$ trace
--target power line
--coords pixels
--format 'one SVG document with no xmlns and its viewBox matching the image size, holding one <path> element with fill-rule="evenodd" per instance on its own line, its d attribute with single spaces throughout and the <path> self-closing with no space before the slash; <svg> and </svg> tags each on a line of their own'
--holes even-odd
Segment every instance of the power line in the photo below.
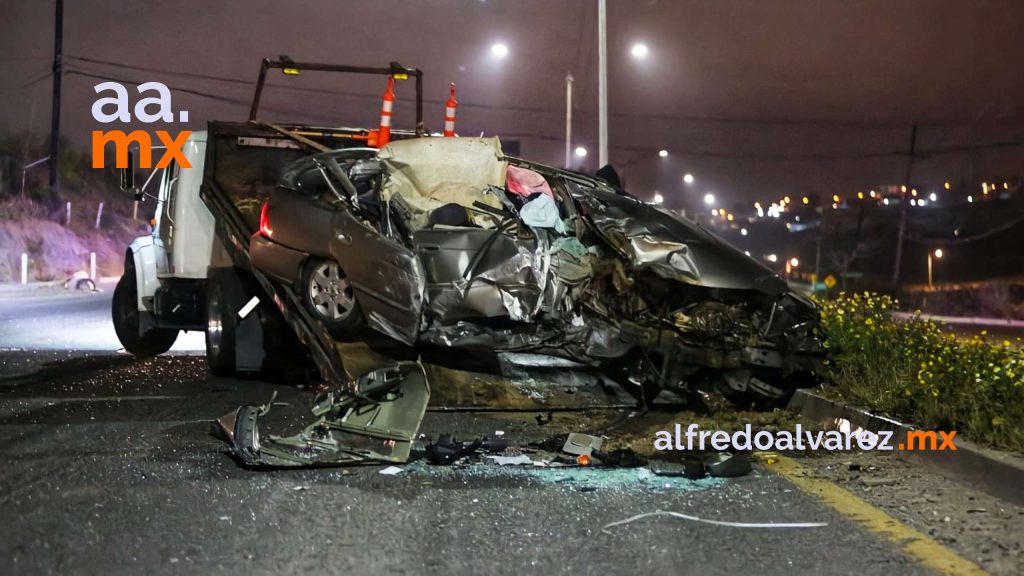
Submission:
<svg viewBox="0 0 1024 576">
<path fill-rule="evenodd" d="M 690 123 L 697 124 L 726 124 L 731 125 L 852 128 L 884 130 L 907 128 L 914 123 L 907 121 L 870 121 L 835 118 L 800 118 L 733 116 L 700 116 L 692 115 L 610 112 L 609 116 L 616 119 Z M 121 68 L 143 72 L 174 75 L 196 79 L 240 85 L 255 86 L 255 81 L 234 77 L 230 77 L 186 71 L 143 66 L 83 56 L 66 56 L 65 58 L 87 63 Z M 547 115 L 561 115 L 560 111 L 547 108 L 524 106 L 501 106 L 479 103 L 460 101 L 460 108 Z M 373 94 L 280 84 L 267 84 L 273 87 L 292 91 L 351 97 L 357 99 L 377 101 L 379 97 Z M 982 126 L 988 124 L 1006 125 L 1024 121 L 1024 117 L 986 123 L 969 120 L 948 120 L 936 119 L 924 122 L 916 122 L 920 126 L 925 128 Z M 424 103 L 442 105 L 446 100 L 434 99 L 424 99 Z M 409 100 L 400 96 L 399 100 Z"/>
<path fill-rule="evenodd" d="M 729 160 L 741 160 L 771 162 L 802 161 L 819 162 L 824 161 L 863 160 L 904 157 L 908 156 L 907 151 L 893 150 L 858 153 L 818 153 L 796 154 L 735 152 L 723 152 L 688 149 L 670 149 L 670 153 L 690 157 Z M 917 158 L 976 151 L 1024 146 L 1024 140 L 1007 140 L 974 145 L 962 145 L 921 149 L 914 154 Z M 207 80 L 218 80 L 242 86 L 254 86 L 255 82 L 233 78 L 211 76 L 203 74 L 173 71 L 160 71 L 155 68 L 127 65 L 123 67 L 140 71 L 167 73 Z M 248 107 L 251 103 L 248 99 L 231 97 L 200 90 L 168 85 L 176 91 L 229 104 Z M 377 101 L 378 97 L 374 96 L 306 87 L 274 85 L 278 87 L 295 91 L 315 93 L 331 97 L 344 96 Z M 126 84 L 138 85 L 145 82 L 102 73 L 98 73 L 75 67 L 65 73 L 95 79 L 116 81 Z M 508 138 L 531 139 L 554 142 L 563 142 L 563 137 L 537 133 L 520 133 L 502 132 L 501 136 Z M 621 152 L 631 152 L 641 154 L 656 154 L 658 149 L 642 146 L 617 145 L 612 148 Z M 68 57 L 84 62 L 116 66 L 121 65 L 113 62 L 79 57 Z M 306 109 L 302 114 L 332 122 L 336 120 L 322 114 L 310 113 Z M 268 110 L 280 113 L 295 113 L 294 109 L 266 106 Z M 484 106 L 496 110 L 517 110 L 493 106 Z"/>
</svg>

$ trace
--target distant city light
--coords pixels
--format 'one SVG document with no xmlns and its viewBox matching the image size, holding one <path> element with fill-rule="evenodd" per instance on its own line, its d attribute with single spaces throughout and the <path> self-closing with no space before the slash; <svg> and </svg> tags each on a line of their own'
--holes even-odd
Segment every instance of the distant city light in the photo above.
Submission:
<svg viewBox="0 0 1024 576">
<path fill-rule="evenodd" d="M 890 202 L 888 198 L 884 198 L 883 200 L 883 204 L 887 206 L 891 203 Z"/>
<path fill-rule="evenodd" d="M 933 192 L 929 194 L 929 200 L 933 202 L 937 201 L 937 194 L 934 192 Z"/>
<path fill-rule="evenodd" d="M 858 194 L 858 199 L 864 199 L 864 193 L 861 191 L 859 191 Z"/>
<path fill-rule="evenodd" d="M 809 204 L 810 201 L 808 197 L 806 196 L 805 195 L 802 199 L 802 203 L 805 205 Z"/>
<path fill-rule="evenodd" d="M 917 206 L 917 200 L 915 199 L 911 199 L 910 201 L 910 205 L 913 206 Z"/>
<path fill-rule="evenodd" d="M 635 43 L 631 49 L 631 53 L 634 58 L 640 59 L 645 58 L 648 54 L 648 49 L 646 45 L 642 43 Z"/>
<path fill-rule="evenodd" d="M 691 184 L 694 182 L 694 178 L 692 174 L 688 173 L 686 173 L 683 177 L 683 182 L 687 184 Z"/>
<path fill-rule="evenodd" d="M 916 189 L 912 189 L 911 192 L 912 196 L 916 197 L 918 194 L 917 190 Z"/>
<path fill-rule="evenodd" d="M 834 194 L 836 195 L 833 195 L 833 202 L 835 203 L 839 203 L 840 201 L 840 197 L 838 194 Z"/>
<path fill-rule="evenodd" d="M 663 196 L 658 192 L 655 192 L 653 199 L 655 204 L 662 204 L 664 200 Z"/>
<path fill-rule="evenodd" d="M 783 204 L 788 204 L 792 201 L 791 200 L 789 196 L 785 196 L 783 200 Z"/>
<path fill-rule="evenodd" d="M 715 203 L 715 197 L 713 193 L 709 192 L 705 194 L 704 199 L 705 204 L 710 205 L 714 205 Z"/>
<path fill-rule="evenodd" d="M 907 186 L 902 184 L 900 188 L 902 193 L 906 193 L 907 191 Z"/>
<path fill-rule="evenodd" d="M 768 261 L 773 262 L 777 262 L 778 259 L 776 254 L 770 254 L 766 257 Z"/>
<path fill-rule="evenodd" d="M 588 152 L 586 148 L 583 146 L 577 146 L 575 149 L 575 155 L 580 158 L 586 157 Z"/>
<path fill-rule="evenodd" d="M 740 230 L 740 234 L 743 236 L 747 236 L 748 234 L 748 230 L 745 228 L 741 228 Z"/>
<path fill-rule="evenodd" d="M 799 266 L 799 262 L 798 258 L 794 257 L 792 258 L 791 258 L 789 262 L 791 266 L 795 268 Z"/>
<path fill-rule="evenodd" d="M 658 152 L 658 154 L 659 156 L 665 158 L 663 157 L 667 157 L 669 154 L 667 150 L 663 149 Z"/>
<path fill-rule="evenodd" d="M 1008 182 L 1004 182 L 1003 185 L 1004 190 L 1008 190 L 1009 186 L 1009 184 Z"/>
<path fill-rule="evenodd" d="M 968 195 L 967 199 L 968 203 L 973 203 L 973 197 L 972 195 Z"/>
<path fill-rule="evenodd" d="M 875 198 L 876 196 L 876 191 L 872 190 L 869 193 L 869 194 L 871 198 Z"/>
<path fill-rule="evenodd" d="M 497 58 L 505 58 L 508 54 L 509 50 L 506 44 L 498 42 L 492 45 L 490 50 L 492 55 Z"/>
<path fill-rule="evenodd" d="M 944 188 L 947 190 L 951 190 L 951 186 L 950 182 L 946 181 L 944 184 Z"/>
<path fill-rule="evenodd" d="M 941 259 L 943 256 L 943 250 L 941 248 L 934 250 L 934 254 L 935 258 Z"/>
</svg>

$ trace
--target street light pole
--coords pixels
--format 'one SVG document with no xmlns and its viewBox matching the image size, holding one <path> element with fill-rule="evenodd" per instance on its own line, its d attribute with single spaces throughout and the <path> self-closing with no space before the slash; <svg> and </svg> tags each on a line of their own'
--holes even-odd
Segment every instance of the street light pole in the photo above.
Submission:
<svg viewBox="0 0 1024 576">
<path fill-rule="evenodd" d="M 934 289 L 933 282 L 933 260 L 931 251 L 929 251 L 927 255 L 927 264 L 928 284 L 929 290 Z"/>
<path fill-rule="evenodd" d="M 59 143 L 62 67 L 63 0 L 56 0 L 55 21 L 54 56 L 52 67 L 52 79 L 53 83 L 52 100 L 51 129 L 49 153 L 50 161 L 49 181 L 51 197 L 57 199 L 59 192 L 58 171 L 59 159 Z"/>
<path fill-rule="evenodd" d="M 572 88 L 573 78 L 571 74 L 567 74 L 566 79 L 566 125 L 565 148 L 565 161 L 564 168 L 569 169 L 571 165 L 571 137 L 572 115 Z"/>
<path fill-rule="evenodd" d="M 606 0 L 598 0 L 598 32 L 599 82 L 599 136 L 598 159 L 598 169 L 608 164 L 608 142 L 607 95 L 607 63 L 606 28 Z"/>
</svg>

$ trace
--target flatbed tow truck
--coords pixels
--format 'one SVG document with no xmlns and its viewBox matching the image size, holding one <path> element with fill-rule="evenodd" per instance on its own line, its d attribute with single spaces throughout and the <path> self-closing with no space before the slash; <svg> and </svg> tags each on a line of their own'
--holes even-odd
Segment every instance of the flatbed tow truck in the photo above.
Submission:
<svg viewBox="0 0 1024 576">
<path fill-rule="evenodd" d="M 127 351 L 143 358 L 168 351 L 180 330 L 205 330 L 208 363 L 215 376 L 230 376 L 237 371 L 288 370 L 312 361 L 326 387 L 313 408 L 314 422 L 297 435 L 285 438 L 261 434 L 256 420 L 270 409 L 274 399 L 262 406 L 243 406 L 219 420 L 236 454 L 246 465 L 274 467 L 347 464 L 367 461 L 406 462 L 430 397 L 426 374 L 418 361 L 388 362 L 360 374 L 352 374 L 344 361 L 339 343 L 303 306 L 294 288 L 269 277 L 251 265 L 248 238 L 258 230 L 260 208 L 276 185 L 283 169 L 297 158 L 333 149 L 377 146 L 377 130 L 271 124 L 258 118 L 261 97 L 269 70 L 280 70 L 287 76 L 309 71 L 379 76 L 415 81 L 416 126 L 412 131 L 391 130 L 390 139 L 428 137 L 422 123 L 422 72 L 393 63 L 383 68 L 361 67 L 264 59 L 262 63 L 248 122 L 210 121 L 206 131 L 192 133 L 182 151 L 192 167 L 170 166 L 162 170 L 156 197 L 144 190 L 159 171 L 155 170 L 141 187 L 136 187 L 133 168 L 122 170 L 121 187 L 140 200 L 149 195 L 157 201 L 153 234 L 136 239 L 126 252 L 125 271 L 115 291 L 112 312 L 116 333 Z"/>
</svg>

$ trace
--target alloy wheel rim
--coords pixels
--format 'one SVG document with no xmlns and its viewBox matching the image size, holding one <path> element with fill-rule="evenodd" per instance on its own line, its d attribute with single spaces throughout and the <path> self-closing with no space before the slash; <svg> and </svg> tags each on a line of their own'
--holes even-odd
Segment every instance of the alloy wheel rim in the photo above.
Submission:
<svg viewBox="0 0 1024 576">
<path fill-rule="evenodd" d="M 316 266 L 312 272 L 309 290 L 309 296 L 317 313 L 324 318 L 333 321 L 339 321 L 348 317 L 352 312 L 355 303 L 353 291 L 351 286 L 338 264 L 331 262 L 325 262 Z"/>
</svg>

